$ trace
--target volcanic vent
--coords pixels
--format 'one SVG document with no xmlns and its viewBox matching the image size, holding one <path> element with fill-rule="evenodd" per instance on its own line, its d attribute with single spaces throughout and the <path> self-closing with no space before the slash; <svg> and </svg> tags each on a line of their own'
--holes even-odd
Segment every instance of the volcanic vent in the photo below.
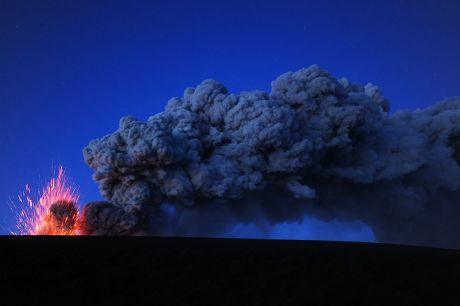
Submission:
<svg viewBox="0 0 460 306">
<path fill-rule="evenodd" d="M 56 177 L 52 178 L 41 192 L 39 196 L 38 200 L 34 201 L 31 194 L 30 187 L 26 185 L 26 191 L 19 195 L 18 199 L 21 204 L 21 210 L 17 216 L 16 231 L 12 234 L 25 235 L 59 235 L 72 236 L 77 234 L 79 225 L 78 222 L 79 209 L 77 204 L 79 196 L 76 190 L 67 180 L 64 169 L 60 165 Z"/>
</svg>

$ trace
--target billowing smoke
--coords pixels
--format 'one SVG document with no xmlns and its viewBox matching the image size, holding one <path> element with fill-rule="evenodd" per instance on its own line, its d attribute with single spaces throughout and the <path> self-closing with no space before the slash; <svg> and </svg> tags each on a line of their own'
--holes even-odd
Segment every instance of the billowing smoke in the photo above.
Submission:
<svg viewBox="0 0 460 306">
<path fill-rule="evenodd" d="M 379 241 L 437 246 L 460 247 L 460 206 L 457 202 L 460 196 L 460 98 L 451 98 L 426 109 L 389 114 L 389 104 L 376 85 L 369 83 L 364 86 L 335 78 L 316 64 L 308 68 L 283 74 L 272 82 L 271 94 L 258 90 L 234 95 L 216 80 L 205 80 L 195 88 L 186 88 L 183 98 L 171 98 L 164 111 L 142 122 L 132 117 L 123 117 L 116 133 L 92 141 L 84 150 L 85 161 L 94 171 L 94 178 L 108 203 L 92 203 L 85 208 L 86 233 L 123 234 L 145 233 L 165 235 L 205 235 L 227 230 L 236 223 L 255 223 L 262 231 L 282 222 L 301 220 L 306 214 L 324 220 L 360 220 L 370 225 Z"/>
</svg>

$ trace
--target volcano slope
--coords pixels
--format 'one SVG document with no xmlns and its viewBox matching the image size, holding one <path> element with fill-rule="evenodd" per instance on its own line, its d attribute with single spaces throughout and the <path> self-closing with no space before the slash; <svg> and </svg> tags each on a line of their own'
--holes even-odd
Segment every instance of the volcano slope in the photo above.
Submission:
<svg viewBox="0 0 460 306">
<path fill-rule="evenodd" d="M 453 305 L 460 303 L 458 288 L 460 281 L 460 251 L 454 250 L 398 245 L 340 242 L 189 238 L 145 237 L 87 237 L 5 236 L 0 238 L 2 249 L 1 255 L 0 280 L 3 299 L 14 298 L 15 303 L 34 302 L 77 302 L 87 304 L 179 304 L 201 304 L 212 301 L 215 305 L 233 305 L 240 302 L 255 304 L 280 305 L 333 302 L 344 305 L 348 303 L 373 305 L 388 302 L 407 305 L 436 300 L 442 301 L 442 305 L 451 305 L 445 301 L 452 301 Z"/>
</svg>

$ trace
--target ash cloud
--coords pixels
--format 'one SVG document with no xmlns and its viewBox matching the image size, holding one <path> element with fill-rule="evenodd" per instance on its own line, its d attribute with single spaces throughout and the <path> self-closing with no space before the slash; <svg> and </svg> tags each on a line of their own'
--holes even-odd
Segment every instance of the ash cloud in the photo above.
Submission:
<svg viewBox="0 0 460 306">
<path fill-rule="evenodd" d="M 389 115 L 389 104 L 377 86 L 355 84 L 344 78 L 337 79 L 318 66 L 314 65 L 296 72 L 285 73 L 272 82 L 272 91 L 268 93 L 258 90 L 233 94 L 215 80 L 205 80 L 195 88 L 186 88 L 183 97 L 170 99 L 164 111 L 142 122 L 133 117 L 122 117 L 119 129 L 112 134 L 92 141 L 83 151 L 86 163 L 94 170 L 94 178 L 108 203 L 97 203 L 84 210 L 89 233 L 132 234 L 140 230 L 151 234 L 200 235 L 221 232 L 241 223 L 255 223 L 262 231 L 280 223 L 302 220 L 306 214 L 323 220 L 362 221 L 370 225 L 378 241 L 460 248 L 459 224 L 460 207 L 457 203 L 460 193 L 460 98 L 449 98 L 423 110 L 405 110 Z"/>
</svg>

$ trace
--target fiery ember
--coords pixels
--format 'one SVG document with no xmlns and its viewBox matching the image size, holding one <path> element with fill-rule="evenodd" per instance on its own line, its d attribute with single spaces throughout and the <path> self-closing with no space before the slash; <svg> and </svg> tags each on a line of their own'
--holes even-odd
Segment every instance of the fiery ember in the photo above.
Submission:
<svg viewBox="0 0 460 306">
<path fill-rule="evenodd" d="M 39 199 L 36 203 L 31 199 L 30 192 L 30 187 L 26 184 L 26 190 L 18 196 L 19 202 L 23 205 L 17 219 L 17 233 L 12 234 L 27 235 L 77 235 L 77 223 L 79 210 L 77 205 L 78 199 L 78 195 L 74 187 L 73 189 L 66 179 L 64 170 L 61 165 L 58 170 L 57 177 L 52 178 L 39 195 Z"/>
</svg>

